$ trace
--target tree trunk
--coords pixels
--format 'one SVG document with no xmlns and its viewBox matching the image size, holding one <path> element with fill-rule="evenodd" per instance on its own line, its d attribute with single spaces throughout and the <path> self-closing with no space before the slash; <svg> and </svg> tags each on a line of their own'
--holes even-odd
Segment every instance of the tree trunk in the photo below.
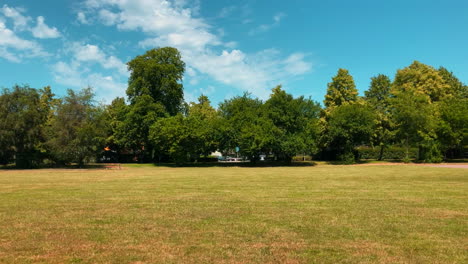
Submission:
<svg viewBox="0 0 468 264">
<path fill-rule="evenodd" d="M 384 160 L 383 159 L 384 147 L 386 147 L 382 144 L 380 147 L 380 151 L 378 159 L 380 161 Z"/>
</svg>

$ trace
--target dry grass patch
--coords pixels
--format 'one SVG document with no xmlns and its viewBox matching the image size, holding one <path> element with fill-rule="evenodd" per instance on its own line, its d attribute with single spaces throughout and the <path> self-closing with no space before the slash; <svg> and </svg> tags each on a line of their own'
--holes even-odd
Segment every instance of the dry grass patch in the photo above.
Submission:
<svg viewBox="0 0 468 264">
<path fill-rule="evenodd" d="M 329 263 L 466 263 L 468 243 L 468 180 L 465 169 L 423 167 L 419 166 L 335 166 L 322 165 L 313 167 L 240 168 L 175 168 L 144 166 L 131 166 L 121 170 L 0 170 L 0 263 Z"/>
</svg>

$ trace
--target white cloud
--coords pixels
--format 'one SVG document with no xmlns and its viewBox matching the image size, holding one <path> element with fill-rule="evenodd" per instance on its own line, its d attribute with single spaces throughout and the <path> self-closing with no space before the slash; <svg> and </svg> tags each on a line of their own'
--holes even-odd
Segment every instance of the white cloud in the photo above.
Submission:
<svg viewBox="0 0 468 264">
<path fill-rule="evenodd" d="M 93 87 L 97 95 L 107 103 L 110 103 L 116 96 L 124 96 L 127 84 L 119 76 L 115 77 L 110 75 L 106 75 L 99 73 L 91 73 L 90 69 L 83 65 L 77 61 L 72 61 L 68 63 L 60 61 L 52 66 L 52 72 L 54 77 L 54 81 L 58 83 L 69 87 L 70 88 L 76 88 L 80 89 L 87 86 Z"/>
<path fill-rule="evenodd" d="M 35 27 L 31 29 L 31 31 L 34 37 L 43 39 L 48 38 L 56 38 L 60 37 L 60 32 L 56 29 L 58 28 L 52 27 L 52 28 L 46 25 L 44 17 L 40 16 L 38 17 L 37 18 L 37 23 Z"/>
<path fill-rule="evenodd" d="M 77 19 L 79 23 L 86 25 L 90 24 L 90 23 L 87 18 L 85 13 L 83 12 L 78 12 L 77 15 Z"/>
<path fill-rule="evenodd" d="M 39 57 L 48 56 L 49 54 L 43 50 L 39 44 L 34 41 L 28 40 L 23 39 L 19 37 L 11 30 L 6 27 L 5 23 L 0 21 L 0 49 L 1 57 L 13 62 L 20 62 L 22 58 L 31 57 Z"/>
<path fill-rule="evenodd" d="M 21 60 L 14 54 L 10 52 L 4 47 L 1 47 L 0 45 L 0 58 L 3 58 L 7 60 L 12 62 L 19 63 Z"/>
<path fill-rule="evenodd" d="M 187 66 L 187 73 L 190 75 L 196 72 L 197 76 L 193 77 L 195 84 L 199 74 L 206 75 L 223 84 L 238 88 L 245 91 L 250 91 L 255 95 L 264 98 L 268 96 L 270 89 L 279 83 L 284 82 L 288 79 L 305 72 L 306 69 L 310 69 L 310 64 L 304 61 L 304 56 L 287 56 L 283 59 L 279 52 L 272 52 L 268 50 L 255 53 L 246 53 L 236 48 L 236 42 L 227 42 L 222 40 L 222 36 L 217 29 L 208 24 L 205 20 L 197 16 L 199 5 L 193 6 L 191 1 L 180 0 L 176 1 L 162 0 L 86 0 L 85 5 L 89 12 L 100 18 L 104 24 L 116 26 L 119 30 L 138 31 L 144 32 L 147 38 L 139 43 L 141 47 L 150 48 L 172 46 L 179 49 Z M 273 25 L 277 25 L 285 15 L 280 13 L 273 17 Z M 289 69 L 285 69 L 288 64 Z"/>
<path fill-rule="evenodd" d="M 113 25 L 118 22 L 118 14 L 116 14 L 105 9 L 103 9 L 99 11 L 99 18 L 101 19 L 102 23 L 108 26 Z"/>
<path fill-rule="evenodd" d="M 107 55 L 96 45 L 87 44 L 83 44 L 75 42 L 71 44 L 69 49 L 73 54 L 75 60 L 79 62 L 94 62 L 99 64 L 105 69 L 117 69 L 118 73 L 124 76 L 128 76 L 128 72 L 126 64 L 116 57 L 111 55 Z"/>
<path fill-rule="evenodd" d="M 5 4 L 4 4 L 2 8 L 0 8 L 0 13 L 4 15 L 4 16 L 13 20 L 14 26 L 14 30 L 18 30 L 22 31 L 27 29 L 28 24 L 31 19 L 30 17 L 24 16 L 22 14 L 25 10 L 21 8 L 14 8 L 10 7 Z"/>
<path fill-rule="evenodd" d="M 68 48 L 66 52 L 71 55 L 69 61 L 60 61 L 53 65 L 52 72 L 55 82 L 74 88 L 81 88 L 89 86 L 93 87 L 97 95 L 108 103 L 117 96 L 124 96 L 127 85 L 127 81 L 129 74 L 126 65 L 114 55 L 109 55 L 96 45 L 73 42 L 67 44 Z M 101 73 L 95 73 L 95 67 L 101 67 Z"/>
<path fill-rule="evenodd" d="M 312 69 L 312 67 L 311 63 L 305 62 L 304 58 L 305 58 L 306 55 L 302 53 L 295 53 L 291 55 L 284 61 L 285 68 L 284 66 L 284 69 L 289 73 L 295 76 L 304 74 L 308 72 Z"/>
</svg>

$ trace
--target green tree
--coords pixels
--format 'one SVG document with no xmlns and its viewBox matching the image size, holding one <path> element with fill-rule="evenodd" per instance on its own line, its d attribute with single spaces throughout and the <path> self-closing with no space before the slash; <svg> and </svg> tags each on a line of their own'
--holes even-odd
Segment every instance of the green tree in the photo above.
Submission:
<svg viewBox="0 0 468 264">
<path fill-rule="evenodd" d="M 463 157 L 464 151 L 462 147 L 468 145 L 468 98 L 451 98 L 440 102 L 439 107 L 441 120 L 437 127 L 437 134 L 442 146 L 442 150 L 446 157 L 454 158 L 459 157 Z"/>
<path fill-rule="evenodd" d="M 216 135 L 216 128 L 219 118 L 216 110 L 211 106 L 210 101 L 207 96 L 201 95 L 198 99 L 198 103 L 190 103 L 186 120 L 188 128 L 191 134 L 190 136 L 191 140 L 192 157 L 197 160 L 200 155 L 208 155 L 212 152 L 216 151 L 219 146 Z"/>
<path fill-rule="evenodd" d="M 332 140 L 329 133 L 330 127 L 329 120 L 332 112 L 339 106 L 353 104 L 358 102 L 358 93 L 353 78 L 346 69 L 339 69 L 337 73 L 328 84 L 327 93 L 326 93 L 324 102 L 325 106 L 321 113 L 321 117 L 319 121 L 319 144 L 321 151 L 319 156 L 326 159 L 337 159 L 337 154 L 342 152 L 338 145 L 332 144 Z"/>
<path fill-rule="evenodd" d="M 391 100 L 392 104 L 392 118 L 396 126 L 396 133 L 397 139 L 400 139 L 406 147 L 406 155 L 405 160 L 409 162 L 409 147 L 413 146 L 417 146 L 420 148 L 419 159 L 427 161 L 437 161 L 442 157 L 438 146 L 437 137 L 435 129 L 439 121 L 439 120 L 435 105 L 429 103 L 431 98 L 427 95 L 423 94 L 408 89 L 400 92 Z M 424 151 L 423 148 L 428 148 L 430 151 Z"/>
<path fill-rule="evenodd" d="M 172 160 L 178 164 L 188 161 L 190 150 L 186 148 L 191 146 L 189 138 L 190 132 L 188 129 L 184 116 L 179 113 L 177 115 L 159 119 L 151 126 L 150 131 L 149 138 L 152 142 L 158 155 L 169 155 L 172 159 Z"/>
<path fill-rule="evenodd" d="M 123 110 L 125 114 L 124 120 L 117 123 L 117 127 L 115 135 L 117 143 L 121 146 L 133 151 L 138 158 L 138 162 L 146 162 L 154 159 L 153 146 L 152 141 L 149 139 L 150 127 L 159 119 L 167 116 L 167 113 L 161 103 L 155 101 L 148 95 L 143 95 L 136 98 L 134 104 L 127 107 Z"/>
<path fill-rule="evenodd" d="M 371 84 L 369 90 L 365 92 L 365 99 L 367 103 L 376 114 L 376 128 L 374 132 L 372 137 L 372 141 L 374 146 L 380 146 L 380 152 L 378 160 L 383 160 L 384 149 L 389 145 L 390 141 L 393 137 L 392 124 L 390 117 L 390 101 L 391 81 L 389 77 L 382 74 L 380 74 L 375 77 L 371 77 Z"/>
<path fill-rule="evenodd" d="M 217 149 L 218 144 L 216 140 L 216 126 L 218 117 L 215 109 L 210 104 L 209 98 L 203 95 L 198 98 L 198 103 L 191 103 L 188 107 L 186 116 L 179 113 L 178 115 L 159 119 L 150 127 L 150 139 L 155 147 L 157 153 L 160 157 L 167 154 L 177 163 L 181 163 L 191 161 L 197 162 L 201 155 L 207 155 Z"/>
<path fill-rule="evenodd" d="M 221 103 L 219 109 L 222 120 L 219 124 L 219 128 L 222 136 L 219 140 L 220 148 L 223 152 L 232 153 L 238 146 L 241 155 L 249 158 L 252 162 L 256 162 L 259 158 L 260 154 L 270 152 L 270 147 L 274 141 L 277 130 L 272 121 L 265 114 L 262 101 L 252 97 L 246 93 L 242 96 L 238 96 Z"/>
<path fill-rule="evenodd" d="M 336 76 L 333 77 L 331 82 L 328 85 L 327 92 L 325 96 L 325 100 L 324 103 L 327 108 L 339 106 L 345 104 L 351 103 L 357 101 L 358 92 L 355 85 L 353 78 L 346 69 L 339 69 Z"/>
<path fill-rule="evenodd" d="M 106 134 L 106 123 L 104 119 L 103 108 L 95 105 L 91 88 L 86 88 L 77 93 L 72 90 L 68 90 L 66 95 L 58 105 L 56 112 L 51 121 L 48 133 L 48 140 L 46 144 L 51 154 L 58 163 L 70 163 L 75 162 L 81 167 L 85 162 L 89 161 L 97 155 L 104 145 Z"/>
<path fill-rule="evenodd" d="M 107 133 L 106 142 L 106 146 L 116 153 L 116 160 L 120 157 L 121 152 L 125 149 L 126 145 L 125 138 L 125 121 L 129 108 L 125 103 L 125 99 L 121 97 L 117 97 L 110 104 L 106 106 L 104 115 L 107 124 L 106 129 L 106 135 Z"/>
<path fill-rule="evenodd" d="M 127 94 L 131 105 L 136 104 L 139 97 L 146 95 L 150 97 L 155 103 L 161 103 L 170 115 L 175 115 L 180 111 L 183 100 L 183 89 L 182 80 L 185 68 L 185 64 L 182 60 L 179 52 L 176 48 L 168 47 L 153 49 L 148 51 L 144 54 L 136 57 L 127 64 L 130 71 L 129 85 L 127 90 Z"/>
<path fill-rule="evenodd" d="M 328 146 L 332 149 L 336 151 L 337 159 L 346 163 L 354 163 L 357 158 L 355 149 L 357 146 L 367 144 L 375 128 L 375 115 L 372 110 L 368 106 L 360 104 L 346 104 L 335 108 L 330 114 L 328 122 L 328 132 L 327 136 L 328 140 Z"/>
<path fill-rule="evenodd" d="M 439 72 L 439 71 L 430 66 L 424 64 L 417 61 L 414 61 L 411 65 L 405 68 L 398 70 L 392 85 L 392 94 L 397 96 L 399 92 L 403 92 L 407 91 L 415 94 L 428 95 L 430 98 L 430 102 L 434 102 L 439 101 L 451 93 L 450 87 L 446 82 Z"/>
<path fill-rule="evenodd" d="M 419 159 L 428 162 L 438 162 L 442 160 L 442 151 L 443 147 L 438 134 L 441 130 L 436 128 L 442 125 L 440 110 L 440 105 L 442 101 L 449 100 L 457 96 L 459 89 L 453 75 L 448 74 L 444 68 L 440 71 L 432 67 L 416 61 L 408 67 L 398 70 L 392 85 L 393 109 L 393 115 L 399 131 L 398 135 L 400 140 L 404 142 L 407 147 L 413 145 L 419 147 Z"/>
<path fill-rule="evenodd" d="M 273 122 L 275 135 L 274 140 L 271 146 L 271 150 L 275 155 L 279 159 L 291 162 L 293 156 L 299 153 L 303 153 L 312 154 L 316 152 L 317 143 L 318 123 L 318 119 L 320 111 L 320 106 L 316 103 L 309 99 L 302 97 L 295 98 L 281 89 L 281 85 L 273 89 L 270 97 L 264 104 L 266 116 Z"/>
<path fill-rule="evenodd" d="M 50 105 L 53 95 L 50 91 L 50 86 L 38 91 L 27 86 L 15 86 L 12 90 L 4 89 L 0 98 L 0 156 L 2 163 L 6 163 L 12 160 L 14 155 L 16 166 L 23 168 L 30 168 L 38 165 L 41 158 L 40 145 L 44 140 L 44 128 L 46 124 L 50 109 Z"/>
<path fill-rule="evenodd" d="M 449 87 L 448 92 L 451 96 L 451 97 L 460 98 L 468 98 L 468 86 L 463 84 L 454 74 L 445 68 L 441 66 L 438 70 L 439 74 L 448 86 Z"/>
</svg>

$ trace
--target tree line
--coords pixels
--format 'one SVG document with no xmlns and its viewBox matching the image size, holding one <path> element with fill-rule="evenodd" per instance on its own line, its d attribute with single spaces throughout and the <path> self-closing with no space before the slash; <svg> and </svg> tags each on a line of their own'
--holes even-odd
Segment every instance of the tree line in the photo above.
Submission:
<svg viewBox="0 0 468 264">
<path fill-rule="evenodd" d="M 0 164 L 15 163 L 17 167 L 30 168 L 44 164 L 65 164 L 76 163 L 80 165 L 103 158 L 107 161 L 118 162 L 174 162 L 179 164 L 204 160 L 215 150 L 229 155 L 235 153 L 253 162 L 259 161 L 260 157 L 290 163 L 295 155 L 309 155 L 315 159 L 334 160 L 353 164 L 365 153 L 374 152 L 373 158 L 383 160 L 388 152 L 399 150 L 394 158 L 408 161 L 414 158 L 424 162 L 437 162 L 451 158 L 463 158 L 466 153 L 468 129 L 468 88 L 450 71 L 442 67 L 437 69 L 416 61 L 407 67 L 397 71 L 393 80 L 382 74 L 372 77 L 370 86 L 363 96 L 359 96 L 353 78 L 346 69 L 340 69 L 328 85 L 323 107 L 317 102 L 304 96 L 294 97 L 279 86 L 273 88 L 270 96 L 265 102 L 247 93 L 225 100 L 216 109 L 212 106 L 208 97 L 202 94 L 196 102 L 184 103 L 182 81 L 185 69 L 185 65 L 178 50 L 171 47 L 150 50 L 127 63 L 130 73 L 126 98 L 117 97 L 108 105 L 97 102 L 90 87 L 78 91 L 68 90 L 65 96 L 57 98 L 49 87 L 38 89 L 18 85 L 10 89 L 3 89 L 0 95 Z"/>
</svg>

